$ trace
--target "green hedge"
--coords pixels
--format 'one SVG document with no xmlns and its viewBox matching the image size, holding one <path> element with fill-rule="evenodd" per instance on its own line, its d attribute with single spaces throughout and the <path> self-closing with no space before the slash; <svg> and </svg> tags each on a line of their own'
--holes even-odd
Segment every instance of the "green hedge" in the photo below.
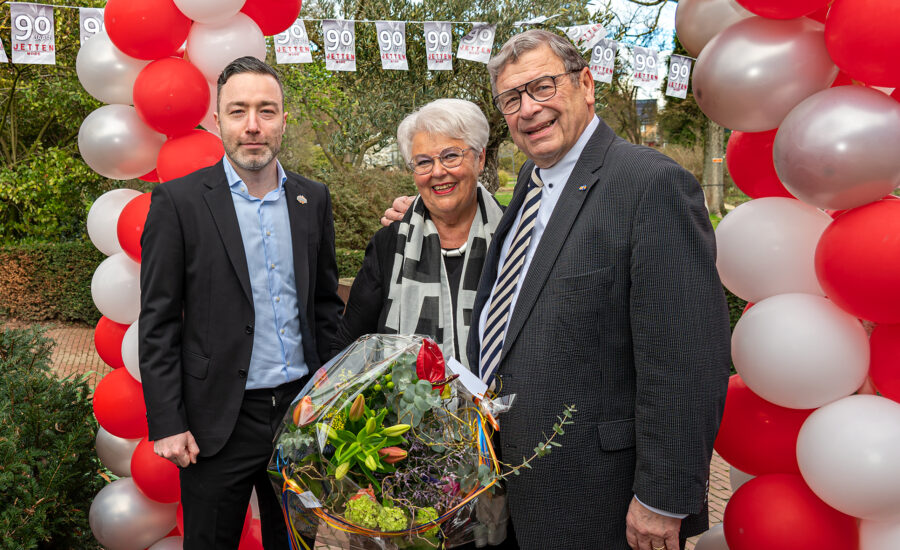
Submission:
<svg viewBox="0 0 900 550">
<path fill-rule="evenodd" d="M 51 320 L 95 324 L 101 317 L 91 298 L 90 283 L 94 272 L 105 256 L 88 241 L 75 242 L 18 244 L 0 246 L 0 264 L 3 268 L 0 272 L 0 312 L 11 317 L 29 321 L 46 321 Z"/>
<path fill-rule="evenodd" d="M 99 474 L 101 465 L 95 451 L 94 440 L 97 428 L 89 397 L 90 389 L 84 379 L 58 379 L 49 368 L 52 342 L 35 329 L 22 330 L 4 330 L 0 335 L 0 492 L 3 496 L 3 504 L 0 508 L 0 550 L 30 548 L 44 549 L 69 548 L 97 548 L 87 520 L 91 502 L 104 483 Z"/>
</svg>

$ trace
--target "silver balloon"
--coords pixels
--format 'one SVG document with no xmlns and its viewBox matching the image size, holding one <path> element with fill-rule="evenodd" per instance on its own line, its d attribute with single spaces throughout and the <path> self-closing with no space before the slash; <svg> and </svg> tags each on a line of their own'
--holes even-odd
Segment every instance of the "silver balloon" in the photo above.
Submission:
<svg viewBox="0 0 900 550">
<path fill-rule="evenodd" d="M 175 527 L 177 503 L 166 504 L 150 500 L 139 491 L 131 478 L 121 478 L 103 488 L 95 497 L 91 505 L 89 516 L 90 527 L 96 539 L 108 550 L 143 550 L 164 537 Z"/>
<path fill-rule="evenodd" d="M 841 86 L 820 92 L 803 101 L 785 118 L 776 135 L 773 151 L 776 172 L 787 189 L 799 199 L 809 204 L 826 209 L 848 209 L 874 201 L 888 194 L 900 184 L 900 103 L 879 91 L 859 86 Z"/>
<path fill-rule="evenodd" d="M 152 130 L 141 120 L 133 107 L 125 105 L 107 105 L 97 109 L 87 116 L 80 127 L 78 138 L 78 146 L 83 159 L 93 170 L 110 179 L 125 180 L 139 177 L 155 169 L 158 152 L 166 140 L 165 136 Z"/>
<path fill-rule="evenodd" d="M 809 96 L 830 86 L 839 72 L 825 49 L 824 25 L 810 19 L 774 20 L 754 16 L 736 23 L 722 31 L 710 41 L 698 58 L 693 78 L 693 93 L 698 104 L 705 114 L 720 125 L 739 131 L 760 132 L 777 128 L 786 115 L 798 104 Z"/>
<path fill-rule="evenodd" d="M 712 527 L 705 533 L 701 537 L 697 542 L 695 546 L 695 550 L 729 550 L 725 537 L 723 524 L 719 524 Z"/>
<path fill-rule="evenodd" d="M 743 484 L 755 477 L 732 466 L 730 466 L 729 473 L 729 480 L 732 491 L 733 492 L 737 491 Z"/>
<path fill-rule="evenodd" d="M 104 29 L 86 41 L 79 51 L 76 60 L 76 71 L 79 81 L 88 93 L 102 102 L 112 104 L 133 104 L 133 86 L 138 74 L 149 62 L 148 60 L 139 60 L 126 55 L 113 45 Z"/>
<path fill-rule="evenodd" d="M 130 464 L 132 455 L 140 439 L 126 439 L 115 436 L 111 434 L 103 428 L 99 427 L 96 438 L 96 450 L 102 464 L 117 476 L 124 477 L 130 477 L 131 473 Z"/>
<path fill-rule="evenodd" d="M 697 57 L 707 44 L 715 35 L 729 26 L 739 21 L 753 16 L 753 14 L 741 6 L 734 0 L 681 0 L 678 4 L 675 16 L 675 26 L 678 39 L 691 56 Z"/>
<path fill-rule="evenodd" d="M 148 550 L 183 550 L 183 537 L 179 536 L 170 536 L 162 539 L 148 548 Z"/>
</svg>

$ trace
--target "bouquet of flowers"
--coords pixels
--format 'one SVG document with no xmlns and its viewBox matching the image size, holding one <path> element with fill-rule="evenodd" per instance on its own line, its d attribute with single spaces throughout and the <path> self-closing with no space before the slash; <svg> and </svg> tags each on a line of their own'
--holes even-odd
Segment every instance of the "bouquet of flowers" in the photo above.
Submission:
<svg viewBox="0 0 900 550">
<path fill-rule="evenodd" d="M 474 376 L 447 368 L 438 345 L 419 336 L 372 335 L 361 338 L 317 372 L 292 404 L 276 437 L 275 451 L 270 466 L 277 490 L 281 491 L 283 508 L 295 550 L 306 546 L 299 534 L 342 548 L 375 549 L 452 547 L 473 540 L 476 530 L 489 528 L 477 519 L 486 515 L 476 512 L 476 498 L 488 499 L 487 489 L 497 483 L 499 466 L 492 448 L 488 424 L 497 425 L 492 416 L 505 409 L 472 389 Z"/>
</svg>

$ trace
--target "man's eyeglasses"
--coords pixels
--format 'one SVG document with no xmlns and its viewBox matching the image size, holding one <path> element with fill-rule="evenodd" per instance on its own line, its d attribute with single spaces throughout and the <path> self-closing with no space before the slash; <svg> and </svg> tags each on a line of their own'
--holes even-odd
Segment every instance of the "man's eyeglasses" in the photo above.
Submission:
<svg viewBox="0 0 900 550">
<path fill-rule="evenodd" d="M 438 159 L 444 168 L 451 168 L 458 167 L 462 162 L 466 151 L 474 150 L 471 148 L 461 149 L 457 147 L 448 147 L 440 152 L 440 154 L 432 156 L 424 155 L 416 155 L 407 165 L 411 170 L 417 174 L 424 175 L 431 173 L 434 167 L 435 159 Z"/>
<path fill-rule="evenodd" d="M 511 89 L 499 94 L 493 98 L 495 107 L 504 115 L 510 115 L 519 111 L 521 107 L 521 96 L 523 91 L 533 100 L 539 102 L 543 102 L 547 101 L 556 95 L 557 89 L 557 78 L 574 73 L 581 72 L 580 69 L 549 76 L 542 76 L 532 80 L 516 88 Z"/>
</svg>

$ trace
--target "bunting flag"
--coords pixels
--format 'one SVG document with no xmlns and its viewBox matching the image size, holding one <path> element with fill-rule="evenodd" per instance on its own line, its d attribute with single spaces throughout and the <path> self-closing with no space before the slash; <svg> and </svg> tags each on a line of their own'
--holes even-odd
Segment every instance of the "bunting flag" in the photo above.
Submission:
<svg viewBox="0 0 900 550">
<path fill-rule="evenodd" d="M 9 63 L 9 60 L 5 51 L 3 44 L 2 39 L 0 39 L 0 63 Z"/>
<path fill-rule="evenodd" d="M 657 89 L 659 84 L 658 67 L 658 51 L 654 49 L 637 46 L 633 48 L 634 62 L 634 69 L 633 76 L 635 85 L 648 90 L 653 90 Z"/>
<path fill-rule="evenodd" d="M 333 71 L 356 71 L 355 34 L 355 22 L 351 20 L 322 20 L 322 27 L 326 64 L 326 69 Z"/>
<path fill-rule="evenodd" d="M 573 44 L 583 52 L 587 51 L 594 47 L 597 43 L 607 35 L 607 32 L 601 24 L 595 24 L 580 25 L 568 27 L 556 27 L 560 30 L 563 31 Z"/>
<path fill-rule="evenodd" d="M 376 33 L 381 57 L 382 69 L 387 70 L 408 70 L 408 65 L 406 53 L 406 33 L 405 22 L 393 21 L 380 21 L 376 23 Z"/>
<path fill-rule="evenodd" d="M 424 22 L 424 33 L 426 48 L 426 53 L 428 70 L 432 71 L 441 70 L 452 70 L 452 44 L 451 23 L 447 22 Z"/>
<path fill-rule="evenodd" d="M 80 45 L 83 45 L 86 40 L 96 34 L 102 31 L 104 27 L 104 10 L 101 8 L 79 8 Z"/>
<path fill-rule="evenodd" d="M 590 70 L 595 81 L 606 83 L 611 83 L 614 71 L 616 55 L 618 43 L 612 40 L 602 38 L 593 48 L 590 63 Z"/>
<path fill-rule="evenodd" d="M 551 16 L 539 16 L 529 19 L 517 21 L 513 23 L 513 27 L 533 26 L 542 24 L 543 23 L 557 17 L 561 14 L 555 14 Z"/>
<path fill-rule="evenodd" d="M 18 3 L 10 4 L 11 28 L 12 62 L 18 64 L 55 64 L 55 46 L 54 13 L 52 7 L 38 4 Z"/>
<path fill-rule="evenodd" d="M 311 47 L 303 20 L 297 19 L 289 28 L 275 36 L 273 40 L 277 64 L 305 63 L 312 63 Z"/>
<path fill-rule="evenodd" d="M 692 59 L 681 55 L 672 55 L 670 61 L 667 85 L 665 95 L 683 99 L 686 97 L 692 64 Z"/>
<path fill-rule="evenodd" d="M 460 40 L 457 56 L 460 59 L 464 59 L 487 64 L 490 59 L 494 39 L 495 35 L 496 25 L 484 23 L 473 23 L 472 30 Z"/>
</svg>

